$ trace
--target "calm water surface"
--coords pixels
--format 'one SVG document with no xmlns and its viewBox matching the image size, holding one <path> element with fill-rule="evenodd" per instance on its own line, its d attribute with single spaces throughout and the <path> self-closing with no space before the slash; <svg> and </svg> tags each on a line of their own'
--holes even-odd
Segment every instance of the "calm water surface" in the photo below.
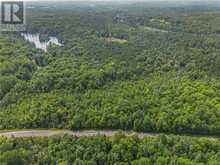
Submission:
<svg viewBox="0 0 220 165">
<path fill-rule="evenodd" d="M 31 43 L 35 45 L 35 47 L 44 51 L 47 52 L 47 49 L 50 44 L 54 44 L 59 46 L 63 46 L 62 45 L 59 41 L 57 37 L 49 37 L 49 41 L 40 41 L 40 35 L 38 34 L 25 33 L 21 33 L 22 37 L 23 36 L 25 40 L 30 42 Z"/>
</svg>

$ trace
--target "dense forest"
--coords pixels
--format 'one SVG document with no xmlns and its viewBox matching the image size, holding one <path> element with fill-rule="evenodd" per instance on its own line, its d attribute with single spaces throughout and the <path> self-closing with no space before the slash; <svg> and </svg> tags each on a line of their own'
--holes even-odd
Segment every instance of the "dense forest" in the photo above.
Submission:
<svg viewBox="0 0 220 165">
<path fill-rule="evenodd" d="M 191 10 L 176 8 L 170 11 L 164 8 L 154 10 L 143 7 L 133 8 L 128 6 L 114 9 L 109 7 L 105 10 L 100 7 L 91 8 L 85 7 L 77 10 L 71 9 L 38 8 L 27 10 L 28 23 L 28 32 L 41 34 L 41 40 L 45 39 L 50 35 L 55 35 L 64 43 L 63 47 L 51 46 L 46 53 L 36 49 L 18 34 L 3 34 L 0 43 L 0 75 L 0 88 L 0 102 L 1 108 L 0 115 L 0 129 L 31 128 L 53 128 L 82 129 L 117 129 L 142 131 L 184 133 L 203 134 L 220 134 L 220 83 L 219 79 L 220 59 L 220 41 L 218 21 L 220 12 L 213 10 L 204 11 L 198 8 Z"/>
<path fill-rule="evenodd" d="M 93 5 L 72 5 L 64 4 L 59 7 L 38 5 L 27 9 L 27 33 L 39 33 L 41 41 L 48 40 L 48 36 L 55 36 L 62 42 L 63 46 L 50 45 L 47 52 L 37 49 L 23 38 L 19 33 L 1 33 L 0 40 L 0 130 L 17 129 L 53 128 L 74 130 L 91 129 L 110 129 L 133 130 L 139 132 L 154 132 L 179 134 L 214 135 L 220 136 L 220 9 L 213 7 L 161 7 L 151 8 L 144 4 L 134 5 L 106 5 L 101 4 Z M 219 140 L 198 139 L 186 137 L 170 136 L 164 136 L 156 138 L 146 138 L 141 140 L 136 138 L 120 137 L 71 138 L 67 136 L 63 137 L 14 139 L 0 138 L 0 161 L 3 165 L 38 164 L 81 165 L 79 164 L 98 165 L 113 164 L 117 165 L 168 164 L 196 164 L 201 165 L 205 164 L 218 165 L 220 161 L 220 144 Z"/>
<path fill-rule="evenodd" d="M 101 137 L 85 138 L 75 138 L 68 136 L 56 136 L 49 138 L 10 139 L 0 138 L 0 159 L 1 165 L 76 165 L 149 165 L 220 165 L 220 141 L 210 140 L 203 138 L 196 138 L 173 136 L 161 136 L 157 138 L 150 138 L 139 139 L 135 136 L 131 137 L 125 137 L 120 132 L 111 138 Z"/>
</svg>

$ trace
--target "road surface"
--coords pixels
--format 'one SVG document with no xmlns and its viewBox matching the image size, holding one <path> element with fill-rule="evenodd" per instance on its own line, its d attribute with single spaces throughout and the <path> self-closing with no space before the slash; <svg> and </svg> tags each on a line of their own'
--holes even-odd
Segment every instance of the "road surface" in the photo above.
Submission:
<svg viewBox="0 0 220 165">
<path fill-rule="evenodd" d="M 82 130 L 78 131 L 60 130 L 41 130 L 35 129 L 37 130 L 31 129 L 33 130 L 26 130 L 4 131 L 5 130 L 0 131 L 0 136 L 4 136 L 9 138 L 14 137 L 14 138 L 25 137 L 49 137 L 55 135 L 62 135 L 67 134 L 71 136 L 78 137 L 90 137 L 94 136 L 103 135 L 109 137 L 113 136 L 119 131 L 113 130 Z M 143 133 L 128 131 L 123 131 L 123 133 L 127 136 L 131 136 L 135 134 L 136 135 L 140 138 L 149 137 L 156 137 L 162 134 L 158 133 Z M 200 136 L 192 135 L 192 137 L 205 137 L 210 139 L 211 140 L 220 140 L 220 137 L 210 136 Z M 185 136 L 189 136 L 191 135 L 187 135 Z M 183 134 L 182 136 L 184 136 Z"/>
<path fill-rule="evenodd" d="M 0 136 L 11 137 L 49 137 L 55 135 L 66 134 L 78 137 L 90 137 L 100 135 L 104 135 L 109 137 L 113 136 L 119 131 L 105 130 L 101 131 L 95 130 L 87 130 L 77 131 L 59 130 L 18 130 L 14 131 L 5 131 L 1 132 L 0 130 Z M 148 133 L 141 133 L 131 132 L 127 131 L 129 132 L 122 132 L 127 136 L 131 136 L 135 134 L 140 138 L 147 137 L 145 136 L 150 136 L 155 137 L 153 136 L 157 136 L 160 134 Z"/>
</svg>

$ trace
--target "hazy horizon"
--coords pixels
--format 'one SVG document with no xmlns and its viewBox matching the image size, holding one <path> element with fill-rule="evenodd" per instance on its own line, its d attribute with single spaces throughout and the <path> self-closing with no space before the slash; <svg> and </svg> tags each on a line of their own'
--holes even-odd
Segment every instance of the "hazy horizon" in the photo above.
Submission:
<svg viewBox="0 0 220 165">
<path fill-rule="evenodd" d="M 32 2 L 69 2 L 67 1 L 72 2 L 176 2 L 174 3 L 181 2 L 179 3 L 186 2 L 220 2 L 220 0 L 24 0 L 22 1 Z M 12 1 L 20 1 L 22 0 L 9 0 Z M 3 1 L 5 0 L 0 0 L 0 2 Z"/>
</svg>

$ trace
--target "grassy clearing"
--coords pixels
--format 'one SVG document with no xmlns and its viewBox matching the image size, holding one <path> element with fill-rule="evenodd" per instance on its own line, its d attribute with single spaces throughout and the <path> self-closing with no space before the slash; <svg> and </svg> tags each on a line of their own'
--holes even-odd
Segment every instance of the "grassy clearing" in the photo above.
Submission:
<svg viewBox="0 0 220 165">
<path fill-rule="evenodd" d="M 117 38 L 111 37 L 109 38 L 101 38 L 104 40 L 108 42 L 116 42 L 122 44 L 129 42 L 128 41 L 124 39 L 119 39 Z"/>
<path fill-rule="evenodd" d="M 147 26 L 142 26 L 141 28 L 148 31 L 157 32 L 168 33 L 168 31 L 164 30 L 151 27 Z"/>
</svg>

